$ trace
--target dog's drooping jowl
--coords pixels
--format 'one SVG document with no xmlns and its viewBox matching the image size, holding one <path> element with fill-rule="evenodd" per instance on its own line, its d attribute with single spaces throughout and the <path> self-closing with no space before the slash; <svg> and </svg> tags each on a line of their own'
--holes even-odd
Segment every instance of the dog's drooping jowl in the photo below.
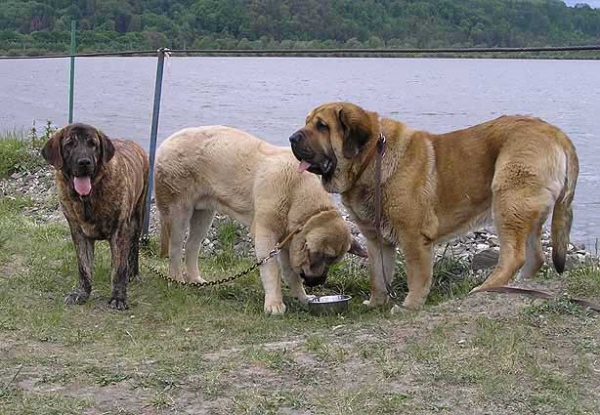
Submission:
<svg viewBox="0 0 600 415">
<path fill-rule="evenodd" d="M 78 260 L 79 277 L 78 286 L 64 298 L 66 304 L 83 304 L 89 298 L 92 288 L 92 275 L 94 256 L 94 241 L 99 240 L 109 240 L 112 258 L 111 269 L 112 294 L 109 303 L 110 307 L 122 310 L 127 308 L 126 289 L 128 281 L 138 274 L 139 239 L 144 220 L 148 181 L 149 164 L 146 152 L 136 143 L 126 140 L 111 140 L 102 132 L 90 125 L 76 123 L 65 126 L 53 134 L 42 150 L 43 158 L 56 169 L 55 179 L 61 206 L 69 225 Z"/>
<path fill-rule="evenodd" d="M 306 170 L 321 176 L 323 186 L 330 192 L 341 194 L 343 203 L 367 239 L 371 272 L 371 298 L 365 303 L 374 306 L 385 303 L 387 299 L 384 275 L 390 280 L 393 275 L 397 245 L 403 250 L 407 269 L 408 294 L 403 305 L 409 309 L 420 309 L 429 292 L 432 276 L 432 251 L 435 244 L 478 227 L 493 218 L 500 242 L 500 260 L 494 271 L 476 291 L 507 285 L 519 269 L 525 278 L 536 276 L 544 262 L 541 241 L 542 226 L 552 211 L 552 234 L 553 262 L 557 271 L 563 272 L 572 219 L 572 205 L 578 174 L 578 158 L 572 142 L 561 130 L 537 118 L 526 116 L 505 116 L 468 128 L 444 134 L 435 134 L 411 129 L 404 124 L 363 109 L 354 104 L 341 102 L 321 105 L 310 112 L 303 127 L 290 137 L 292 149 L 300 164 L 300 170 Z M 384 243 L 378 243 L 376 210 L 381 210 L 380 227 Z M 385 136 L 385 151 L 382 157 L 377 149 Z M 376 191 L 381 197 L 380 205 L 376 204 Z M 376 170 L 378 159 L 382 168 Z"/>
</svg>

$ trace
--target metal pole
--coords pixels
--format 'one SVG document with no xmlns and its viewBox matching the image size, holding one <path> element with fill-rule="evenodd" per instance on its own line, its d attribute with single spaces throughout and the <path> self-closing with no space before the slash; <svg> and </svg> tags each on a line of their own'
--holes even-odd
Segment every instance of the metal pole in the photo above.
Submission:
<svg viewBox="0 0 600 415">
<path fill-rule="evenodd" d="M 70 56 L 70 78 L 69 101 L 69 111 L 68 124 L 72 123 L 73 119 L 73 111 L 74 89 L 74 69 L 75 65 L 76 43 L 76 20 L 71 20 L 71 33 Z"/>
<path fill-rule="evenodd" d="M 158 123 L 160 106 L 164 61 L 165 54 L 169 53 L 169 49 L 165 48 L 161 48 L 157 50 L 158 54 L 157 66 L 154 95 L 154 102 L 151 129 L 151 134 L 149 154 L 149 159 L 150 167 L 148 177 L 148 188 L 146 204 L 146 212 L 144 220 L 143 237 L 146 238 L 148 234 L 153 185 L 153 175 L 157 137 Z"/>
</svg>

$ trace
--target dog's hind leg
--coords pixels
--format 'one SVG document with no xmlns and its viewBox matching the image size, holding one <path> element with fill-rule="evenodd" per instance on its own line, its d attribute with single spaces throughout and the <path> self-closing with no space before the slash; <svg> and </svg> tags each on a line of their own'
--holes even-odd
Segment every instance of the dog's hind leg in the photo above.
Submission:
<svg viewBox="0 0 600 415">
<path fill-rule="evenodd" d="M 525 263 L 520 272 L 522 278 L 527 279 L 535 277 L 542 267 L 544 263 L 544 256 L 541 241 L 543 224 L 547 218 L 548 213 L 544 213 L 534 226 L 533 231 L 527 236 L 526 257 Z"/>
<path fill-rule="evenodd" d="M 195 210 L 191 217 L 188 238 L 186 242 L 185 253 L 185 257 L 187 277 L 187 282 L 206 282 L 203 278 L 200 277 L 198 267 L 198 257 L 201 244 L 207 233 L 212 223 L 215 214 L 214 210 Z"/>
<path fill-rule="evenodd" d="M 193 211 L 192 206 L 179 206 L 175 209 L 173 207 L 170 213 L 171 233 L 171 239 L 169 245 L 169 276 L 174 279 L 180 281 L 184 281 L 183 274 L 181 267 L 181 262 L 183 258 L 183 241 L 185 236 L 185 232 L 189 226 Z"/>
<path fill-rule="evenodd" d="M 169 252 L 169 274 L 170 278 L 181 281 L 184 281 L 182 270 L 182 263 L 183 243 L 186 229 L 189 225 L 193 210 L 192 206 L 180 206 L 176 209 L 172 209 L 170 213 L 171 233 Z"/>
<path fill-rule="evenodd" d="M 492 273 L 483 284 L 475 288 L 471 292 L 481 291 L 486 288 L 503 286 L 509 283 L 519 269 L 525 265 L 528 239 L 538 238 L 541 227 L 550 197 L 546 191 L 542 189 L 536 192 L 532 191 L 530 186 L 515 190 L 508 190 L 497 192 L 494 196 L 493 205 L 495 225 L 500 239 L 500 257 L 499 262 Z M 541 266 L 537 242 L 532 241 L 529 268 L 525 271 L 530 274 L 538 271 Z"/>
<path fill-rule="evenodd" d="M 171 232 L 171 227 L 170 218 L 168 214 L 162 215 L 161 213 L 160 218 L 160 257 L 165 258 L 169 257 L 169 251 Z"/>
<path fill-rule="evenodd" d="M 136 277 L 139 275 L 139 255 L 140 237 L 141 229 L 136 229 L 132 232 L 130 244 L 129 243 L 128 265 L 127 269 L 128 273 L 128 281 L 132 281 Z"/>
<path fill-rule="evenodd" d="M 137 203 L 132 222 L 132 231 L 129 256 L 128 272 L 129 272 L 128 280 L 132 281 L 135 277 L 139 275 L 139 254 L 140 238 L 143 226 L 146 208 L 145 209 L 146 199 L 146 192 L 144 192 Z"/>
<path fill-rule="evenodd" d="M 140 238 L 142 231 L 142 226 L 144 226 L 144 208 L 140 209 L 138 205 L 131 221 L 131 225 L 132 229 L 131 234 L 131 241 L 129 244 L 129 251 L 127 271 L 129 272 L 128 278 L 129 282 L 139 275 L 140 271 Z"/>
</svg>

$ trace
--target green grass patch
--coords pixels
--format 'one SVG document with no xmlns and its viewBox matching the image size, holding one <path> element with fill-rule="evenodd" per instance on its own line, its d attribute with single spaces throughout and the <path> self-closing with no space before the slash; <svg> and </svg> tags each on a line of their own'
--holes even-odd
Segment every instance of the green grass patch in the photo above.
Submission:
<svg viewBox="0 0 600 415">
<path fill-rule="evenodd" d="M 27 171 L 44 165 L 45 163 L 40 153 L 42 147 L 56 129 L 49 120 L 42 131 L 38 131 L 34 125 L 27 134 L 23 132 L 12 131 L 0 133 L 0 179 L 17 172 Z"/>
<path fill-rule="evenodd" d="M 565 287 L 568 293 L 573 296 L 589 298 L 600 299 L 600 265 L 597 259 L 591 260 L 582 266 L 568 272 L 564 277 Z"/>
<path fill-rule="evenodd" d="M 28 146 L 21 137 L 11 134 L 0 137 L 0 179 L 13 173 L 21 171 L 28 170 L 36 165 L 38 160 L 30 152 Z"/>
<path fill-rule="evenodd" d="M 0 405 L 3 414 L 26 415 L 78 415 L 91 405 L 88 400 L 62 396 L 57 393 L 28 393 L 18 389 L 14 388 L 0 391 Z"/>
</svg>

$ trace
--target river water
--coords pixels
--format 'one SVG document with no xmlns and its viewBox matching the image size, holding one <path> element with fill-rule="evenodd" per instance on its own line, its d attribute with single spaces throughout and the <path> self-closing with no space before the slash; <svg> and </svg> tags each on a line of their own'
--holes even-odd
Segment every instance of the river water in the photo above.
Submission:
<svg viewBox="0 0 600 415">
<path fill-rule="evenodd" d="M 575 203 L 575 219 L 572 239 L 592 247 L 600 232 L 600 164 L 595 160 L 600 151 L 600 61 L 564 60 L 330 58 L 173 58 L 166 59 L 159 129 L 159 142 L 182 127 L 212 124 L 222 124 L 244 129 L 272 143 L 288 146 L 288 136 L 302 125 L 308 110 L 327 101 L 345 100 L 403 121 L 412 127 L 437 132 L 462 128 L 506 114 L 531 114 L 542 118 L 564 130 L 574 140 L 580 159 L 581 169 Z M 100 126 L 109 136 L 133 139 L 147 147 L 149 142 L 156 58 L 81 58 L 76 61 L 74 120 Z M 34 121 L 39 129 L 48 119 L 58 126 L 66 124 L 68 113 L 68 59 L 0 60 L 0 131 L 28 129 Z"/>
</svg>

